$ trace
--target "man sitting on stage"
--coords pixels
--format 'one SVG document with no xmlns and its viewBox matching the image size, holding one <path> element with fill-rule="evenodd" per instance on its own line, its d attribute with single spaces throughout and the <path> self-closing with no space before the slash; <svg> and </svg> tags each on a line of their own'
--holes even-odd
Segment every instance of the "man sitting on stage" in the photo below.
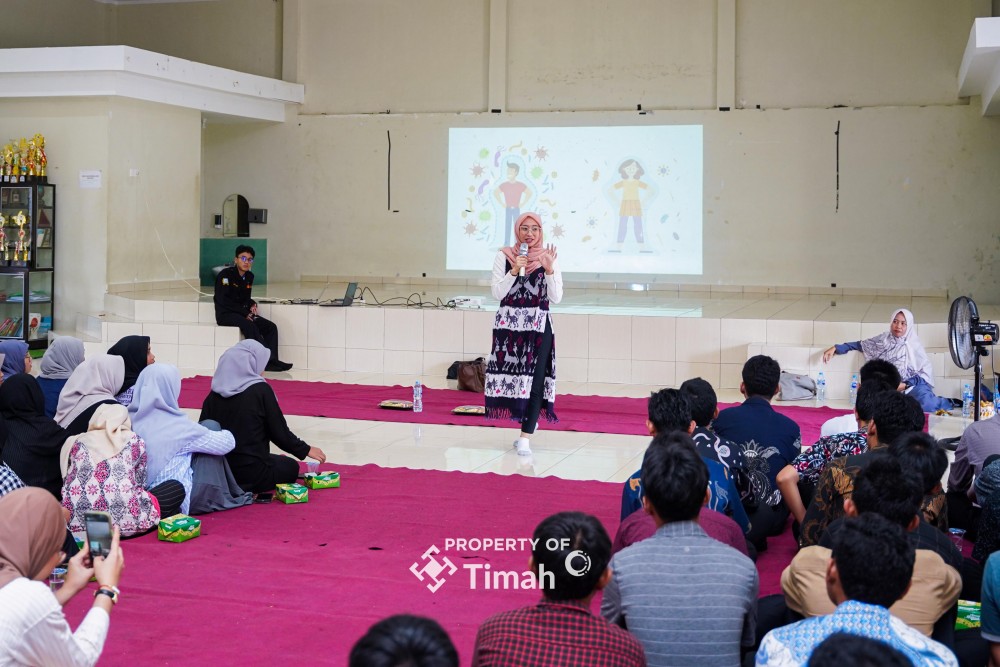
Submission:
<svg viewBox="0 0 1000 667">
<path fill-rule="evenodd" d="M 234 326 L 239 328 L 245 338 L 258 341 L 271 351 L 270 359 L 265 370 L 273 372 L 287 371 L 292 368 L 292 364 L 280 361 L 278 353 L 278 330 L 274 323 L 258 315 L 258 304 L 251 298 L 254 275 L 250 270 L 255 259 L 255 251 L 250 245 L 240 245 L 236 247 L 234 266 L 223 269 L 216 278 L 214 298 L 217 325 L 222 326 Z"/>
</svg>

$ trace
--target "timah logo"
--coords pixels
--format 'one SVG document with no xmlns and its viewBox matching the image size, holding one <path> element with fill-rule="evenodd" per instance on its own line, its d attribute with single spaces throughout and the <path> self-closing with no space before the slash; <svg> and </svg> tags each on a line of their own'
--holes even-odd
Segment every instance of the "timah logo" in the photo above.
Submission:
<svg viewBox="0 0 1000 667">
<path fill-rule="evenodd" d="M 540 563 L 535 571 L 518 571 L 493 570 L 490 564 L 476 563 L 466 563 L 462 567 L 469 575 L 468 584 L 469 590 L 512 590 L 555 589 L 555 574 Z M 433 544 L 421 557 L 424 562 L 413 562 L 409 568 L 410 572 L 422 582 L 427 582 L 426 587 L 434 594 L 447 580 L 458 571 L 458 567 Z M 591 558 L 581 550 L 574 550 L 566 555 L 563 564 L 566 573 L 575 577 L 585 576 L 591 569 Z M 569 545 L 569 540 L 553 540 L 550 546 L 547 542 L 545 547 L 565 552 Z M 517 544 L 517 540 L 499 540 L 501 546 L 510 546 L 512 551 Z M 498 541 L 490 539 L 490 546 L 497 546 Z M 454 544 L 457 540 L 446 540 L 446 545 Z M 523 542 L 535 545 L 535 540 L 526 540 Z M 482 545 L 483 541 L 475 541 L 477 547 Z M 467 540 L 462 540 L 463 545 L 469 544 Z"/>
<path fill-rule="evenodd" d="M 426 561 L 421 568 L 419 562 L 414 562 L 409 569 L 420 581 L 430 580 L 426 587 L 433 593 L 437 591 L 447 580 L 441 576 L 444 572 L 449 576 L 457 572 L 457 568 L 446 556 L 442 556 L 442 562 L 434 557 L 441 552 L 434 544 L 420 557 Z"/>
</svg>

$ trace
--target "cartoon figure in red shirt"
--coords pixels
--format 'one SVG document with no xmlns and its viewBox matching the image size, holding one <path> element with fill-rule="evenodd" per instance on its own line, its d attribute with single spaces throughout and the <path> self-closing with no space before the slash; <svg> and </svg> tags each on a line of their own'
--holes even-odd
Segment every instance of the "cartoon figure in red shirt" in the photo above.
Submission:
<svg viewBox="0 0 1000 667">
<path fill-rule="evenodd" d="M 520 169 L 519 165 L 513 162 L 507 162 L 507 179 L 494 189 L 494 196 L 499 203 L 505 207 L 505 239 L 503 247 L 508 247 L 511 243 L 511 234 L 513 225 L 520 215 L 521 206 L 532 198 L 533 192 L 529 186 L 522 182 L 517 180 Z"/>
</svg>

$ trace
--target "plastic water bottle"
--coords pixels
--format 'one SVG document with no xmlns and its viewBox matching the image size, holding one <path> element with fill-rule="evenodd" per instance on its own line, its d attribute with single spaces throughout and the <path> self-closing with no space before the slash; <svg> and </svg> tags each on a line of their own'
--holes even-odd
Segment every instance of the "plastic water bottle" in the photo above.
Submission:
<svg viewBox="0 0 1000 667">
<path fill-rule="evenodd" d="M 971 414 L 973 399 L 973 395 L 971 387 L 969 383 L 965 383 L 962 396 L 963 400 L 962 414 L 963 418 L 969 418 Z"/>
<path fill-rule="evenodd" d="M 820 371 L 818 375 L 817 382 L 817 401 L 821 403 L 825 402 L 826 394 L 826 380 L 824 372 Z"/>
<path fill-rule="evenodd" d="M 414 383 L 413 390 L 413 413 L 422 412 L 422 386 L 419 380 Z"/>
<path fill-rule="evenodd" d="M 853 374 L 851 378 L 850 387 L 850 404 L 853 408 L 856 405 L 857 393 L 858 392 L 859 380 L 858 374 Z"/>
<path fill-rule="evenodd" d="M 1000 414 L 1000 380 L 995 376 L 994 383 L 994 392 L 993 396 L 994 400 L 995 414 Z"/>
</svg>

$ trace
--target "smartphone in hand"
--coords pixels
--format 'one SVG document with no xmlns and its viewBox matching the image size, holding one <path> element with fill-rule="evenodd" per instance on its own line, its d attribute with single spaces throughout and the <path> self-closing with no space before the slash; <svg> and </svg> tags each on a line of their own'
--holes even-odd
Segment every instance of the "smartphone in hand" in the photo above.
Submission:
<svg viewBox="0 0 1000 667">
<path fill-rule="evenodd" d="M 106 556 L 110 553 L 113 531 L 111 517 L 107 512 L 97 511 L 87 511 L 84 516 L 87 538 L 91 559 Z"/>
</svg>

